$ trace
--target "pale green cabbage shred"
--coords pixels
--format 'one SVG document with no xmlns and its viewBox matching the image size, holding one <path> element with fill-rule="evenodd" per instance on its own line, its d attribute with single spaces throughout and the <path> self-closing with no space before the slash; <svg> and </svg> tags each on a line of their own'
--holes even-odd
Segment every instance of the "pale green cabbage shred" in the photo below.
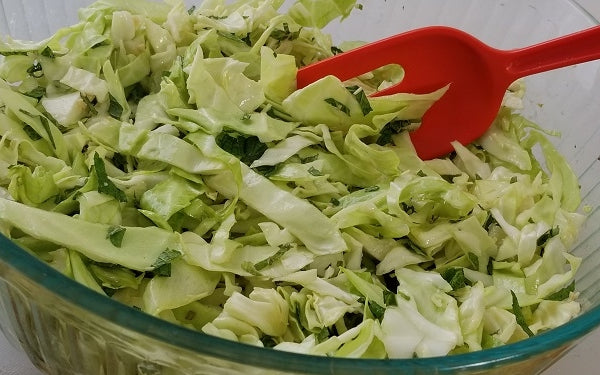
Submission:
<svg viewBox="0 0 600 375">
<path fill-rule="evenodd" d="M 328 77 L 297 91 L 295 77 L 298 68 L 338 52 L 321 28 L 333 20 L 361 10 L 354 0 L 298 0 L 286 12 L 280 9 L 284 0 L 206 1 L 189 10 L 181 1 L 101 0 L 79 12 L 80 22 L 38 43 L 2 38 L 0 74 L 0 220 L 2 233 L 67 276 L 122 303 L 185 327 L 247 344 L 316 355 L 371 358 L 404 358 L 438 356 L 479 350 L 514 342 L 560 325 L 577 316 L 581 309 L 572 283 L 581 259 L 569 254 L 585 217 L 576 212 L 581 201 L 577 178 L 546 136 L 551 135 L 517 114 L 523 89 L 515 83 L 491 129 L 473 145 L 454 144 L 454 154 L 425 162 L 417 156 L 405 129 L 414 126 L 445 89 L 425 95 L 400 94 L 368 98 L 366 111 L 359 98 L 403 75 L 398 68 L 388 67 L 352 80 L 362 88 L 348 90 L 337 78 Z"/>
</svg>

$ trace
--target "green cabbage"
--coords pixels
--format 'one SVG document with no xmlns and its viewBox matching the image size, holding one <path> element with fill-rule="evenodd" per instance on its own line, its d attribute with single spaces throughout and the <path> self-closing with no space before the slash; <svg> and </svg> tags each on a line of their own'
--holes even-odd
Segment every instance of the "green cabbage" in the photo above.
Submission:
<svg viewBox="0 0 600 375">
<path fill-rule="evenodd" d="M 421 95 L 401 93 L 373 98 L 366 95 L 403 77 L 401 68 L 388 68 L 344 82 L 331 75 L 297 90 L 295 77 L 300 67 L 333 55 L 339 49 L 320 29 L 336 18 L 344 18 L 357 6 L 356 1 L 297 0 L 282 12 L 282 0 L 205 1 L 188 10 L 182 1 L 101 0 L 79 12 L 80 22 L 39 43 L 0 39 L 0 222 L 1 233 L 67 276 L 115 300 L 177 324 L 241 343 L 308 354 L 360 358 L 404 358 L 437 356 L 479 350 L 514 342 L 566 323 L 580 312 L 574 278 L 582 260 L 570 253 L 585 217 L 577 211 L 581 201 L 577 177 L 541 128 L 513 112 L 524 88 L 511 91 L 489 132 L 472 145 L 453 144 L 455 152 L 439 159 L 424 161 L 417 156 L 408 134 L 448 87 Z"/>
</svg>

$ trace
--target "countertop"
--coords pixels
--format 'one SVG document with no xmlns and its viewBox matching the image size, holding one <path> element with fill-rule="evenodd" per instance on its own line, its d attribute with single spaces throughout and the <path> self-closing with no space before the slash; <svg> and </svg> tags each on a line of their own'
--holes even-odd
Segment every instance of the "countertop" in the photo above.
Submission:
<svg viewBox="0 0 600 375">
<path fill-rule="evenodd" d="M 598 367 L 600 366 L 599 350 L 600 346 L 600 328 L 587 336 L 579 344 L 556 363 L 543 373 L 543 375 L 591 375 L 599 373 Z M 42 375 L 29 361 L 24 353 L 11 347 L 0 331 L 0 375 Z M 577 0 L 580 4 L 599 20 L 600 18 L 600 1 L 596 0 Z"/>
</svg>

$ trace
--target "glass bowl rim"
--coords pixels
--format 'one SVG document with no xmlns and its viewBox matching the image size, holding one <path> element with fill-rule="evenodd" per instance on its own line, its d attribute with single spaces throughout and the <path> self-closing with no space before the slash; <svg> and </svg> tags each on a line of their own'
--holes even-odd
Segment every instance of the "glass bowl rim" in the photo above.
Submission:
<svg viewBox="0 0 600 375">
<path fill-rule="evenodd" d="M 218 359 L 265 369 L 317 374 L 328 373 L 332 370 L 375 371 L 421 370 L 432 369 L 439 371 L 446 371 L 471 369 L 488 369 L 526 360 L 549 351 L 561 349 L 566 345 L 570 345 L 600 325 L 600 305 L 590 309 L 572 320 L 558 327 L 518 342 L 475 352 L 456 354 L 440 357 L 400 359 L 367 359 L 341 358 L 311 355 L 262 348 L 232 341 L 193 330 L 171 323 L 115 301 L 92 290 L 69 278 L 18 246 L 4 235 L 0 233 L 0 261 L 59 298 L 101 319 L 138 334 L 149 337 L 161 343 L 201 355 L 205 355 Z M 566 0 L 572 4 L 594 25 L 600 22 L 575 0 Z M 13 281 L 7 277 L 6 282 L 12 286 Z"/>
<path fill-rule="evenodd" d="M 438 357 L 402 359 L 365 359 L 339 358 L 309 355 L 262 348 L 231 341 L 173 324 L 115 301 L 92 290 L 69 278 L 21 248 L 3 235 L 0 235 L 0 259 L 18 272 L 59 298 L 74 305 L 90 314 L 123 328 L 154 339 L 162 343 L 180 348 L 191 352 L 237 363 L 275 370 L 292 371 L 307 373 L 328 373 L 332 369 L 341 370 L 382 370 L 435 369 L 439 371 L 446 371 L 470 368 L 490 368 L 521 361 L 554 349 L 558 349 L 580 338 L 600 325 L 600 306 L 596 306 L 564 325 L 519 342 L 475 352 Z"/>
</svg>

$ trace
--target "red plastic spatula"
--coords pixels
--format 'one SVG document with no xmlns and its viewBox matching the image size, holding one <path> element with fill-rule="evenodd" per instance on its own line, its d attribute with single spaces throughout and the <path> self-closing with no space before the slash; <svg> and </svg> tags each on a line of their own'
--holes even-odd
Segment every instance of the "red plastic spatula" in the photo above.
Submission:
<svg viewBox="0 0 600 375">
<path fill-rule="evenodd" d="M 328 75 L 333 75 L 344 81 L 389 64 L 398 64 L 405 69 L 405 77 L 400 83 L 374 94 L 378 96 L 402 92 L 421 94 L 428 93 L 450 84 L 448 91 L 424 115 L 421 126 L 411 134 L 412 141 L 420 157 L 426 159 L 442 156 L 453 150 L 450 142 L 457 140 L 463 144 L 468 144 L 483 135 L 492 123 L 499 110 L 504 94 L 511 83 L 522 77 L 600 58 L 600 25 L 579 32 L 521 49 L 509 50 L 499 50 L 491 47 L 463 31 L 443 26 L 431 26 L 399 34 L 340 54 L 300 69 L 297 75 L 297 86 L 301 88 Z"/>
</svg>

